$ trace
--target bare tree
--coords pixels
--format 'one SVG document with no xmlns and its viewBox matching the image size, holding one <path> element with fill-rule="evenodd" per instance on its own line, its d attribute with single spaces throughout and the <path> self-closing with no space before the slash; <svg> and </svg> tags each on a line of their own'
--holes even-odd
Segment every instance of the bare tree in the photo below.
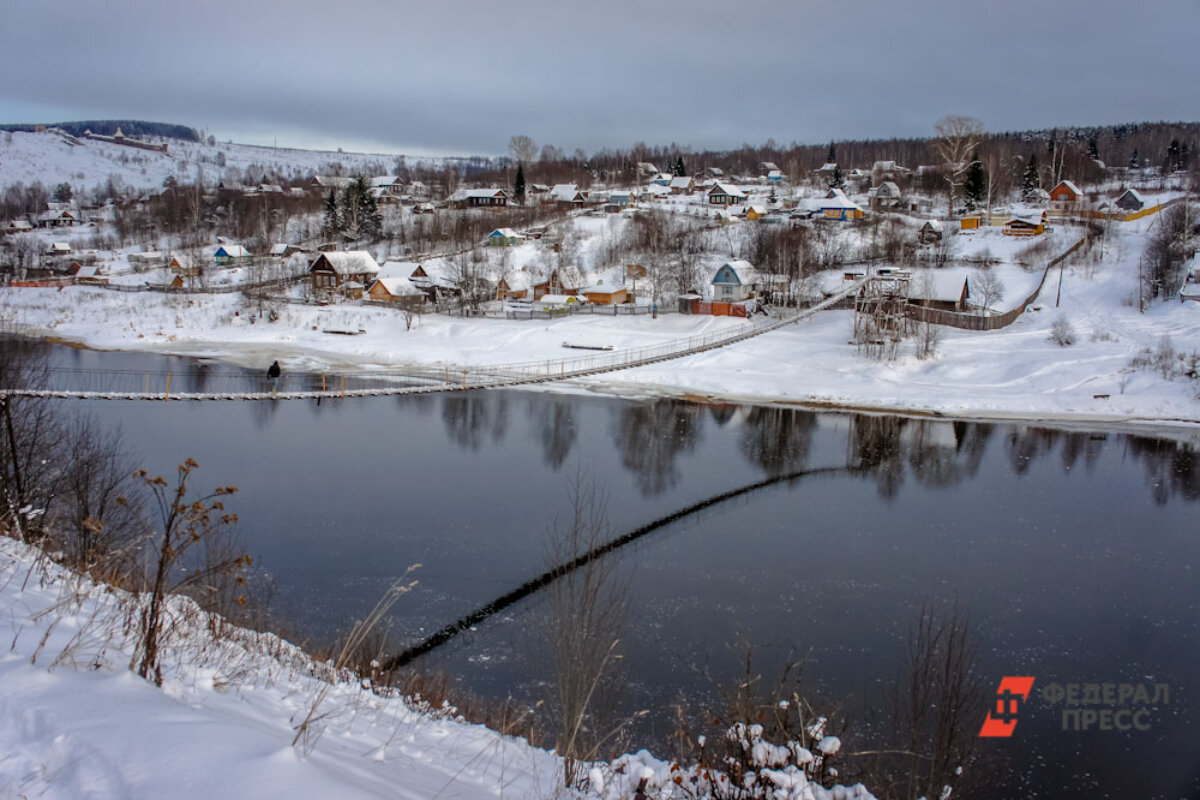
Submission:
<svg viewBox="0 0 1200 800">
<path fill-rule="evenodd" d="M 568 786 L 578 783 L 581 763 L 594 758 L 607 739 L 620 730 L 598 713 L 603 695 L 611 690 L 620 637 L 628 613 L 627 582 L 617 574 L 618 563 L 614 558 L 588 558 L 584 564 L 560 577 L 548 587 L 547 635 L 555 665 L 553 705 L 557 726 L 556 751 L 564 758 L 564 780 Z M 556 522 L 548 544 L 547 561 L 554 566 L 580 560 L 610 539 L 606 493 L 582 472 L 576 472 L 568 484 L 569 519 Z"/>
<path fill-rule="evenodd" d="M 979 269 L 974 272 L 971 282 L 972 293 L 978 302 L 981 312 L 986 315 L 992 311 L 992 306 L 1002 301 L 1004 297 L 1005 287 L 1001 279 L 990 269 Z"/>
<path fill-rule="evenodd" d="M 981 141 L 984 131 L 983 123 L 976 118 L 958 115 L 950 115 L 939 120 L 934 126 L 937 137 L 932 144 L 945 166 L 945 179 L 948 185 L 948 217 L 953 218 L 953 205 L 956 188 L 961 185 L 969 165 L 970 157 Z"/>
<path fill-rule="evenodd" d="M 510 155 L 515 162 L 527 164 L 533 163 L 537 156 L 538 151 L 537 146 L 533 139 L 526 135 L 515 135 L 510 139 L 508 147 Z"/>
</svg>

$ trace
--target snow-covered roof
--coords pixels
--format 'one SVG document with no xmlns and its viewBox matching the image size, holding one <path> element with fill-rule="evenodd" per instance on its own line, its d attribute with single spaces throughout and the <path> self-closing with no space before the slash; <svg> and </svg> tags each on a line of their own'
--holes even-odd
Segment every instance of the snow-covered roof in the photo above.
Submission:
<svg viewBox="0 0 1200 800">
<path fill-rule="evenodd" d="M 213 257 L 245 258 L 250 256 L 249 252 L 243 245 L 221 245 L 214 250 Z"/>
<path fill-rule="evenodd" d="M 411 296 L 424 295 L 421 289 L 417 288 L 408 277 L 400 276 L 393 276 L 389 277 L 380 277 L 376 279 L 376 283 L 382 286 L 390 295 L 399 297 L 404 296 Z"/>
<path fill-rule="evenodd" d="M 366 251 L 336 251 L 320 253 L 314 262 L 324 259 L 334 271 L 340 275 L 367 274 L 375 275 L 380 271 L 380 267 L 371 254 Z"/>
<path fill-rule="evenodd" d="M 687 176 L 677 176 L 672 179 L 670 184 L 671 188 L 688 188 L 694 184 L 694 179 Z"/>
<path fill-rule="evenodd" d="M 285 243 L 274 243 L 270 250 L 270 255 L 275 256 L 282 256 L 287 254 L 289 245 Z"/>
<path fill-rule="evenodd" d="M 712 281 L 713 284 L 721 284 L 750 285 L 757 282 L 757 274 L 752 264 L 745 260 L 736 260 L 723 263 L 717 271 Z"/>
<path fill-rule="evenodd" d="M 501 237 L 507 239 L 524 238 L 512 228 L 505 227 L 496 229 L 489 234 L 488 238 Z"/>
<path fill-rule="evenodd" d="M 909 291 L 909 297 L 915 299 L 932 300 L 942 302 L 958 302 L 962 295 L 964 284 L 969 279 L 962 271 L 928 270 L 917 270 L 912 273 Z"/>
<path fill-rule="evenodd" d="M 900 190 L 897 184 L 891 181 L 885 181 L 876 188 L 876 197 L 883 197 L 892 198 L 900 196 Z"/>
<path fill-rule="evenodd" d="M 774 162 L 770 161 L 765 161 L 760 164 L 762 170 L 769 173 L 772 172 L 779 172 L 779 168 Z"/>
<path fill-rule="evenodd" d="M 826 198 L 820 200 L 817 206 L 818 210 L 831 209 L 836 209 L 861 210 L 861 207 L 849 199 L 841 188 L 835 188 L 830 190 Z"/>
<path fill-rule="evenodd" d="M 377 187 L 403 186 L 404 182 L 399 176 L 378 176 L 371 179 L 371 186 Z"/>
<path fill-rule="evenodd" d="M 1073 183 L 1072 181 L 1063 179 L 1053 188 L 1056 190 L 1061 187 L 1066 188 L 1074 194 L 1078 196 L 1082 196 L 1082 193 L 1078 186 Z"/>
<path fill-rule="evenodd" d="M 941 232 L 943 228 L 941 221 L 935 219 L 925 220 L 923 227 L 927 227 L 931 230 Z"/>
<path fill-rule="evenodd" d="M 21 219 L 19 220 L 11 220 L 5 224 L 5 230 L 12 231 L 28 231 L 32 230 L 33 226 L 28 220 Z"/>
<path fill-rule="evenodd" d="M 714 183 L 709 191 L 710 194 L 721 194 L 733 197 L 745 197 L 746 193 L 740 189 L 719 181 Z"/>
<path fill-rule="evenodd" d="M 772 169 L 767 172 L 767 178 L 782 178 L 783 174 L 779 169 Z"/>
<path fill-rule="evenodd" d="M 472 198 L 492 198 L 500 196 L 508 196 L 504 190 L 496 188 L 477 188 L 475 189 L 459 189 L 447 199 L 451 202 L 455 202 L 465 200 Z"/>
<path fill-rule="evenodd" d="M 390 260 L 381 265 L 376 276 L 380 281 L 386 278 L 398 277 L 411 278 L 413 273 L 420 264 L 414 262 L 392 261 Z"/>
<path fill-rule="evenodd" d="M 574 202 L 586 199 L 586 194 L 580 190 L 573 184 L 560 184 L 554 186 L 550 192 L 552 199 L 559 202 Z"/>
<path fill-rule="evenodd" d="M 98 266 L 90 265 L 85 266 L 80 266 L 75 273 L 75 277 L 80 278 L 93 278 L 99 276 L 100 271 Z"/>
<path fill-rule="evenodd" d="M 583 285 L 584 281 L 583 277 L 578 268 L 574 266 L 566 266 L 557 270 L 558 285 L 567 289 L 577 289 Z"/>
<path fill-rule="evenodd" d="M 750 205 L 746 206 L 746 212 L 753 212 L 759 215 L 766 215 L 768 210 L 766 206 L 762 205 Z"/>
<path fill-rule="evenodd" d="M 69 243 L 65 242 L 53 242 L 50 246 L 49 251 L 53 253 L 71 253 L 71 247 Z"/>
</svg>

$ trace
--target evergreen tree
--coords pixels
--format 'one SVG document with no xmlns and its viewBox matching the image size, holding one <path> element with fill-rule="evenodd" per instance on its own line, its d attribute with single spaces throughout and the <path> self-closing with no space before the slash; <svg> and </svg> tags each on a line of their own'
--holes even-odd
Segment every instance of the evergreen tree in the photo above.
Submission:
<svg viewBox="0 0 1200 800">
<path fill-rule="evenodd" d="M 1129 165 L 1130 169 L 1138 169 L 1141 165 L 1138 151 L 1136 147 L 1135 147 L 1132 154 Z"/>
<path fill-rule="evenodd" d="M 836 163 L 836 151 L 835 146 L 833 141 L 831 140 L 828 151 L 827 156 L 826 163 Z"/>
<path fill-rule="evenodd" d="M 684 161 L 681 155 L 678 156 L 673 168 L 673 176 L 682 177 L 686 176 L 686 169 Z"/>
<path fill-rule="evenodd" d="M 986 173 L 978 157 L 978 153 L 974 153 L 965 177 L 963 187 L 964 195 L 968 210 L 974 210 L 984 199 L 986 195 Z"/>
<path fill-rule="evenodd" d="M 833 173 L 829 183 L 829 189 L 844 188 L 845 184 L 844 177 L 839 167 L 835 166 Z"/>
<path fill-rule="evenodd" d="M 1181 169 L 1180 148 L 1180 144 L 1178 139 L 1172 139 L 1167 149 L 1166 168 L 1169 173 Z"/>
<path fill-rule="evenodd" d="M 1037 197 L 1037 193 L 1041 186 L 1038 163 L 1037 164 L 1036 153 L 1031 155 L 1022 176 L 1021 195 L 1023 201 L 1029 203 L 1036 201 Z"/>
<path fill-rule="evenodd" d="M 1095 136 L 1090 136 L 1088 142 L 1088 156 L 1093 160 L 1099 160 L 1098 147 L 1098 143 Z"/>
<path fill-rule="evenodd" d="M 514 180 L 513 191 L 515 203 L 522 206 L 525 202 L 526 192 L 526 181 L 522 164 L 518 163 L 517 171 Z"/>
<path fill-rule="evenodd" d="M 378 200 L 365 178 L 359 177 L 357 184 L 360 195 L 362 199 L 364 214 L 364 224 L 363 231 L 366 236 L 373 239 L 382 236 L 382 215 L 378 206 Z"/>
<path fill-rule="evenodd" d="M 63 203 L 70 203 L 73 197 L 73 190 L 70 184 L 65 182 L 56 185 L 53 194 L 53 198 L 54 202 Z"/>
<path fill-rule="evenodd" d="M 339 212 L 335 188 L 331 188 L 330 192 L 325 204 L 325 208 L 322 223 L 322 228 L 326 236 L 331 236 L 339 231 L 341 227 L 341 218 Z"/>
</svg>

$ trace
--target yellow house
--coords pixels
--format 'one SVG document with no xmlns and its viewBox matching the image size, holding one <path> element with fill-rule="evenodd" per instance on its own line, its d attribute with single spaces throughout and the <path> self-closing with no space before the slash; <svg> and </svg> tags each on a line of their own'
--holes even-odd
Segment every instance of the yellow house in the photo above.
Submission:
<svg viewBox="0 0 1200 800">
<path fill-rule="evenodd" d="M 767 211 L 765 207 L 758 205 L 751 205 L 746 207 L 746 220 L 753 221 L 766 217 Z"/>
<path fill-rule="evenodd" d="M 980 228 L 982 223 L 982 216 L 977 215 L 961 217 L 960 224 L 960 230 L 975 230 Z"/>
</svg>

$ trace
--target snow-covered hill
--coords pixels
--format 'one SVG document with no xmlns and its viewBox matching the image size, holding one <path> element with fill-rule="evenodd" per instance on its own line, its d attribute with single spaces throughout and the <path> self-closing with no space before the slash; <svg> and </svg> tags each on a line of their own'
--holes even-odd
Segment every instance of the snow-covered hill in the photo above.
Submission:
<svg viewBox="0 0 1200 800">
<path fill-rule="evenodd" d="M 221 142 L 212 144 L 169 139 L 167 154 L 94 140 L 68 137 L 51 130 L 44 133 L 6 132 L 0 135 L 0 188 L 17 183 L 30 184 L 38 182 L 49 188 L 63 182 L 71 183 L 77 194 L 106 184 L 111 176 L 118 185 L 140 190 L 162 186 L 165 179 L 172 176 L 181 181 L 194 182 L 199 176 L 208 186 L 223 181 L 258 183 L 264 173 L 287 178 L 307 179 L 315 174 L 333 174 L 339 167 L 344 174 L 384 175 L 393 172 L 401 156 L 390 154 L 368 154 L 277 148 Z M 405 158 L 407 166 L 439 167 L 447 162 L 443 158 Z"/>
</svg>

